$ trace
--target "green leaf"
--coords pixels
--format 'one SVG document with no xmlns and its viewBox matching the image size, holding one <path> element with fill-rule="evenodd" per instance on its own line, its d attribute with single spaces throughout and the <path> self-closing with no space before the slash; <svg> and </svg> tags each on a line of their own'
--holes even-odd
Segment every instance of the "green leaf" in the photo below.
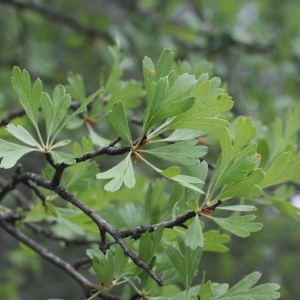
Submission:
<svg viewBox="0 0 300 300">
<path fill-rule="evenodd" d="M 160 58 L 157 65 L 156 74 L 156 81 L 157 81 L 162 77 L 166 76 L 170 70 L 171 67 L 173 63 L 174 57 L 174 53 L 169 49 L 165 49 L 160 57 Z"/>
<path fill-rule="evenodd" d="M 123 276 L 129 274 L 125 274 L 124 272 L 125 268 L 128 263 L 128 256 L 127 258 L 124 254 L 124 250 L 120 247 L 118 246 L 115 251 L 114 254 L 114 267 L 115 265 L 114 274 L 115 280 L 117 280 Z"/>
<path fill-rule="evenodd" d="M 243 177 L 237 181 L 235 181 L 231 182 L 224 187 L 218 198 L 223 199 L 227 199 L 233 197 L 245 197 L 254 198 L 259 196 L 263 193 L 262 192 L 261 188 L 257 185 L 263 180 L 264 176 L 264 174 L 261 169 L 256 169 L 251 172 L 248 176 Z"/>
<path fill-rule="evenodd" d="M 261 273 L 257 272 L 253 272 L 245 277 L 239 282 L 222 295 L 215 299 L 226 300 L 238 300 L 242 299 L 257 300 L 265 300 L 277 299 L 281 296 L 277 291 L 280 287 L 278 284 L 274 284 L 268 283 L 253 287 L 257 282 L 261 276 Z"/>
<path fill-rule="evenodd" d="M 208 231 L 203 233 L 204 244 L 203 249 L 204 251 L 213 252 L 221 252 L 219 253 L 227 252 L 229 249 L 225 246 L 222 244 L 228 243 L 230 240 L 230 236 L 226 234 L 219 234 L 221 233 L 217 230 L 210 230 Z"/>
<path fill-rule="evenodd" d="M 62 140 L 54 144 L 51 148 L 52 149 L 59 147 L 62 147 L 67 145 L 72 141 L 70 140 Z"/>
<path fill-rule="evenodd" d="M 93 268 L 97 276 L 107 289 L 111 284 L 113 279 L 114 267 L 114 263 L 111 251 L 109 249 L 108 251 L 106 255 L 106 256 L 98 249 L 93 249 L 93 253 L 92 251 L 93 257 L 92 261 L 93 265 Z"/>
<path fill-rule="evenodd" d="M 151 106 L 151 105 L 153 98 L 154 93 L 156 88 L 156 86 L 154 82 L 155 77 L 155 68 L 153 63 L 151 59 L 145 56 L 144 60 L 143 61 L 143 69 L 144 81 L 147 99 L 147 105 L 148 107 Z"/>
<path fill-rule="evenodd" d="M 300 172 L 300 159 L 296 159 L 294 162 L 291 158 L 291 152 L 284 152 L 276 159 L 265 174 L 264 179 L 259 185 L 259 186 L 263 188 L 267 187 L 271 185 L 279 184 L 293 179 L 295 177 L 299 176 Z"/>
<path fill-rule="evenodd" d="M 35 82 L 31 90 L 31 82 L 29 73 L 24 69 L 22 73 L 19 67 L 14 67 L 12 73 L 12 84 L 14 88 L 19 95 L 19 100 L 25 111 L 28 116 L 35 127 L 38 128 L 38 113 L 41 99 L 42 89 L 42 83 L 39 78 Z"/>
<path fill-rule="evenodd" d="M 162 140 L 160 141 L 169 142 L 173 142 L 177 141 L 190 140 L 198 137 L 203 135 L 204 133 L 203 131 L 191 129 L 176 129 L 169 137 Z M 156 140 L 155 142 L 157 142 Z"/>
<path fill-rule="evenodd" d="M 184 239 L 181 235 L 178 235 L 178 240 L 180 251 L 176 249 L 170 245 L 167 245 L 166 252 L 168 256 L 178 273 L 183 284 L 185 289 L 189 289 L 198 267 L 201 258 L 202 252 L 202 248 L 199 247 L 194 250 L 190 249 L 192 248 L 186 246 Z"/>
<path fill-rule="evenodd" d="M 132 143 L 132 140 L 128 125 L 124 107 L 122 103 L 123 102 L 117 102 L 113 104 L 112 110 L 109 114 L 109 118 L 112 125 L 118 133 L 123 139 L 129 143 Z"/>
<path fill-rule="evenodd" d="M 55 164 L 62 163 L 64 163 L 68 165 L 71 165 L 76 163 L 76 161 L 75 159 L 82 156 L 83 155 L 76 155 L 59 151 L 50 151 L 51 156 Z"/>
<path fill-rule="evenodd" d="M 15 137 L 26 144 L 32 146 L 36 148 L 42 148 L 38 142 L 34 139 L 26 129 L 19 125 L 17 127 L 13 124 L 9 124 L 6 126 L 6 130 L 12 134 Z"/>
<path fill-rule="evenodd" d="M 204 285 L 201 284 L 200 288 L 197 295 L 199 295 L 200 299 L 203 300 L 209 300 L 213 299 L 211 297 L 213 294 L 213 289 L 211 287 L 211 282 L 209 281 Z"/>
<path fill-rule="evenodd" d="M 244 205 L 233 205 L 231 206 L 219 206 L 215 209 L 234 211 L 253 211 L 258 209 L 254 206 Z"/>
<path fill-rule="evenodd" d="M 169 168 L 159 172 L 162 175 L 170 179 L 171 179 L 178 175 L 179 173 L 180 175 L 180 171 L 181 171 L 179 167 L 171 166 L 173 167 L 169 167 Z"/>
<path fill-rule="evenodd" d="M 193 105 L 194 101 L 194 97 L 187 97 L 190 91 L 195 82 L 194 76 L 189 76 L 188 74 L 180 75 L 168 91 L 168 76 L 159 79 L 153 99 L 148 105 L 145 113 L 145 117 L 143 131 L 144 135 L 148 131 L 158 122 L 167 118 L 172 117 L 185 111 Z"/>
<path fill-rule="evenodd" d="M 5 140 L 0 139 L 0 158 L 2 157 L 3 158 L 1 162 L 0 167 L 3 168 L 7 169 L 13 167 L 21 157 L 30 152 L 34 151 L 38 151 L 37 149 L 26 147 L 28 146 L 23 146 L 8 142 L 4 141 Z"/>
<path fill-rule="evenodd" d="M 117 191 L 121 186 L 123 182 L 129 188 L 130 188 L 134 187 L 135 183 L 134 173 L 132 165 L 131 157 L 131 153 L 129 153 L 125 159 L 117 165 L 105 172 L 97 174 L 96 177 L 98 179 L 106 179 L 113 178 L 110 182 L 105 185 L 104 188 L 107 191 Z"/>
<path fill-rule="evenodd" d="M 186 167 L 186 172 L 188 176 L 195 177 L 201 180 L 203 182 L 201 183 L 196 183 L 195 185 L 198 189 L 202 190 L 205 181 L 208 173 L 208 165 L 206 161 L 202 161 L 199 165 L 192 167 Z M 192 200 L 194 204 L 194 209 L 196 209 L 198 205 L 199 196 L 200 196 L 198 192 L 190 189 L 189 188 L 186 192 L 186 203 L 189 204 Z"/>
<path fill-rule="evenodd" d="M 49 139 L 55 131 L 66 115 L 71 103 L 71 97 L 68 93 L 67 95 L 65 89 L 62 85 L 57 85 L 54 89 L 52 97 L 52 101 L 47 93 L 43 92 L 42 97 L 41 106 L 43 115 L 46 123 L 47 141 L 49 141 Z"/>
<path fill-rule="evenodd" d="M 255 232 L 260 230 L 263 226 L 261 223 L 248 223 L 250 222 L 256 218 L 256 216 L 252 215 L 245 215 L 247 216 L 243 216 L 233 217 L 224 218 L 208 217 L 210 218 L 220 226 L 229 231 L 235 235 L 244 238 L 250 235 L 250 232 Z"/>
<path fill-rule="evenodd" d="M 147 153 L 165 160 L 181 164 L 187 166 L 192 166 L 199 165 L 199 158 L 207 154 L 207 147 L 203 146 L 197 146 L 197 140 L 189 140 L 187 141 L 183 141 L 173 144 L 158 148 L 146 150 L 141 150 L 141 152 Z"/>
<path fill-rule="evenodd" d="M 198 246 L 199 247 L 202 248 L 203 246 L 203 235 L 201 226 L 200 221 L 198 215 L 197 215 L 189 226 L 186 232 L 185 243 L 186 246 L 191 248 L 192 250 L 196 250 Z"/>
<path fill-rule="evenodd" d="M 69 85 L 66 86 L 66 88 L 68 92 L 72 97 L 74 99 L 80 103 L 82 103 L 86 97 L 85 86 L 83 78 L 80 74 L 75 74 L 71 72 L 69 72 L 67 78 L 68 83 L 69 81 Z"/>
<path fill-rule="evenodd" d="M 236 124 L 236 137 L 233 145 L 232 146 L 230 135 L 228 129 L 219 132 L 219 136 L 221 148 L 221 155 L 218 160 L 208 187 L 208 194 L 213 193 L 223 185 L 240 179 L 244 177 L 253 170 L 255 163 L 256 144 L 252 144 L 245 146 L 255 137 L 255 127 L 252 126 L 252 122 L 249 118 L 245 119 L 238 117 Z M 241 133 L 241 129 L 237 127 L 243 128 L 243 134 Z"/>
<path fill-rule="evenodd" d="M 185 112 L 176 116 L 169 124 L 168 129 L 188 128 L 192 129 L 210 131 L 219 131 L 223 129 L 229 125 L 227 121 L 215 118 L 209 118 L 229 110 L 233 106 L 233 102 L 227 94 L 217 95 L 216 97 L 201 105 L 198 105 L 196 99 L 195 105 Z"/>
</svg>

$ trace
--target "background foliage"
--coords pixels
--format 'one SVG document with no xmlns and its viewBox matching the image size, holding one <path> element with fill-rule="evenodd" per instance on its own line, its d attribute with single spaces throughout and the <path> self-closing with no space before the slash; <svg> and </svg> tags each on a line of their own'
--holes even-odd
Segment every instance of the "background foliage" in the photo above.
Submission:
<svg viewBox="0 0 300 300">
<path fill-rule="evenodd" d="M 298 111 L 290 123 L 291 130 L 299 131 L 299 75 L 300 42 L 299 29 L 300 24 L 298 1 L 183 1 L 62 1 L 51 2 L 51 7 L 47 1 L 11 1 L 0 0 L 0 65 L 0 88 L 1 118 L 20 106 L 10 83 L 11 71 L 14 65 L 27 69 L 33 78 L 42 77 L 44 89 L 50 96 L 57 83 L 68 84 L 71 91 L 72 81 L 81 80 L 67 72 L 80 73 L 84 79 L 86 91 L 79 91 L 77 102 L 96 91 L 103 82 L 103 68 L 113 66 L 115 79 L 122 76 L 122 80 L 142 80 L 141 63 L 145 55 L 157 61 L 163 49 L 167 47 L 174 51 L 176 59 L 189 61 L 192 67 L 198 65 L 212 76 L 219 76 L 235 102 L 232 114 L 227 116 L 230 120 L 239 115 L 249 116 L 254 120 L 262 137 L 267 135 L 269 139 L 259 139 L 259 149 L 266 149 L 265 143 L 271 150 L 278 140 L 288 141 L 290 135 L 285 132 L 281 135 L 276 134 L 281 123 L 275 117 L 284 119 L 286 108 L 294 109 L 298 104 Z M 295 299 L 299 293 L 297 278 L 300 262 L 298 240 L 299 217 L 293 208 L 282 205 L 281 200 L 288 201 L 299 188 L 298 182 L 277 189 L 272 199 L 263 199 L 277 204 L 276 208 L 260 206 L 256 221 L 264 223 L 264 229 L 248 239 L 233 238 L 227 246 L 232 250 L 221 255 L 204 252 L 201 263 L 207 277 L 219 282 L 227 282 L 232 285 L 254 270 L 263 271 L 263 282 L 275 282 L 281 284 L 282 299 Z M 0 295 L 5 299 L 33 299 L 42 299 L 44 294 L 50 295 L 53 289 L 62 290 L 62 297 L 73 299 L 79 292 L 70 288 L 73 282 L 47 263 L 27 254 L 5 235 L 5 246 L 1 242 L 1 274 Z M 114 130 L 101 121 L 102 116 L 93 115 L 99 122 L 92 128 L 108 139 L 116 134 Z M 62 249 L 59 256 L 66 257 L 84 255 L 84 246 L 71 245 Z M 25 167 L 35 171 L 46 164 L 37 157 L 31 160 L 21 160 Z M 138 100 L 127 104 L 135 107 L 144 95 L 140 85 L 132 81 L 135 93 L 128 98 Z M 75 140 L 76 136 L 87 135 L 89 129 L 82 127 L 67 132 L 62 138 Z M 215 162 L 220 149 L 214 146 L 216 137 L 212 134 L 207 142 L 212 149 L 208 159 Z M 132 200 L 129 193 L 124 195 L 121 209 L 128 212 Z M 135 190 L 142 199 L 144 192 L 141 188 L 144 180 L 142 176 Z M 113 100 L 124 94 L 123 85 L 114 90 Z M 122 55 L 107 48 L 116 44 L 120 46 Z M 106 91 L 113 87 L 114 77 L 106 83 Z M 1 170 L 1 178 L 9 178 L 10 172 Z M 50 242 L 44 241 L 51 251 L 56 246 Z M 8 133 L 1 127 L 1 137 L 8 137 Z M 262 153 L 262 163 L 269 165 L 269 161 L 263 161 L 268 153 Z M 179 67 L 189 70 L 190 65 L 182 63 Z M 29 126 L 29 121 L 22 118 L 20 122 Z M 140 225 L 140 220 L 135 216 L 136 225 Z M 285 150 L 277 148 L 277 155 Z M 134 111 L 141 116 L 142 109 Z M 114 165 L 109 160 L 106 167 Z M 4 202 L 12 201 L 8 197 Z M 126 223 L 130 220 L 119 220 Z M 139 214 L 131 211 L 134 216 Z"/>
</svg>

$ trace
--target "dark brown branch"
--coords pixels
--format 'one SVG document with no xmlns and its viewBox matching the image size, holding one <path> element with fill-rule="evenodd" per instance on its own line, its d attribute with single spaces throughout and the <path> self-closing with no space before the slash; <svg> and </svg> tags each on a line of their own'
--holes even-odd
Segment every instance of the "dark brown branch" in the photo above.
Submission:
<svg viewBox="0 0 300 300">
<path fill-rule="evenodd" d="M 18 165 L 16 169 L 16 174 L 12 176 L 12 180 L 4 186 L 2 190 L 0 192 L 0 201 L 4 198 L 6 194 L 13 190 L 20 181 L 16 176 L 22 172 L 22 166 L 20 165 Z"/>
<path fill-rule="evenodd" d="M 88 206 L 73 195 L 67 191 L 64 187 L 60 186 L 53 186 L 52 182 L 44 179 L 38 175 L 33 173 L 24 173 L 19 176 L 19 181 L 25 181 L 29 180 L 33 181 L 38 185 L 48 189 L 54 191 L 63 199 L 71 203 L 78 208 L 88 216 L 96 223 L 100 230 L 104 230 L 110 234 L 123 249 L 125 255 L 130 257 L 133 262 L 138 266 L 145 270 L 159 285 L 163 285 L 163 283 L 160 278 L 160 277 L 156 275 L 150 267 L 133 252 L 128 248 L 123 239 L 120 235 L 118 230 L 115 229 L 97 214 Z"/>
<path fill-rule="evenodd" d="M 21 116 L 25 115 L 25 113 L 24 109 L 20 109 L 18 110 L 14 110 L 4 118 L 0 119 L 0 126 L 8 125 L 10 122 L 12 120 L 17 117 L 21 117 Z M 1 3 L 1 0 L 0 1 Z"/>
<path fill-rule="evenodd" d="M 155 224 L 153 225 L 141 225 L 135 228 L 127 230 L 121 231 L 120 230 L 119 235 L 123 238 L 134 236 L 138 236 L 146 232 L 152 232 L 156 230 L 156 228 L 161 224 Z M 196 216 L 196 212 L 194 211 L 189 211 L 189 212 L 185 214 L 180 216 L 174 220 L 173 221 L 163 222 L 164 228 L 173 228 L 176 226 L 187 228 L 188 227 L 184 224 L 187 220 L 192 218 Z"/>
<path fill-rule="evenodd" d="M 59 13 L 49 9 L 50 8 L 38 6 L 32 3 L 24 2 L 20 2 L 12 0 L 0 0 L 0 2 L 16 7 L 18 9 L 28 9 L 36 12 L 50 19 L 52 22 L 61 23 L 75 30 L 79 31 L 92 37 L 99 37 L 111 44 L 116 43 L 112 38 L 106 31 L 95 28 L 85 24 L 82 24 L 76 20 L 68 16 Z"/>
<path fill-rule="evenodd" d="M 15 229 L 12 225 L 8 224 L 5 220 L 5 213 L 0 212 L 0 226 L 6 231 L 20 241 L 28 246 L 40 255 L 50 262 L 54 264 L 63 270 L 67 273 L 79 283 L 86 291 L 95 287 L 95 284 L 94 284 L 88 280 L 71 266 L 70 264 L 60 258 L 41 246 L 18 230 Z"/>
</svg>

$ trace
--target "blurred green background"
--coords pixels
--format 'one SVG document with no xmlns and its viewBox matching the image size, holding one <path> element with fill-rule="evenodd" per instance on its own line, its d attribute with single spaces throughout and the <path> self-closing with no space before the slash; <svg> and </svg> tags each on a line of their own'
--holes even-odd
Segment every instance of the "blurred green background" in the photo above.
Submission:
<svg viewBox="0 0 300 300">
<path fill-rule="evenodd" d="M 35 0 L 29 1 L 0 0 L 0 92 L 1 118 L 14 109 L 20 108 L 17 97 L 10 84 L 11 71 L 14 65 L 27 69 L 33 78 L 41 77 L 46 92 L 51 91 L 57 83 L 65 84 L 68 71 L 83 75 L 89 94 L 98 89 L 100 68 L 107 67 L 114 61 L 107 47 L 118 45 L 124 55 L 122 65 L 125 69 L 122 79 L 142 79 L 141 61 L 145 55 L 156 62 L 163 49 L 167 47 L 174 51 L 176 60 L 189 61 L 192 66 L 201 62 L 204 70 L 212 75 L 221 77 L 235 103 L 233 114 L 249 116 L 255 120 L 261 120 L 260 126 L 271 123 L 275 117 L 282 117 L 285 110 L 295 107 L 299 101 L 300 79 L 300 6 L 298 0 L 258 0 L 254 1 L 232 0 L 223 1 L 219 0 L 202 1 L 156 0 L 75 0 L 55 1 Z M 282 299 L 290 300 L 299 298 L 300 249 L 299 223 L 270 207 L 259 207 L 257 220 L 264 223 L 264 229 L 247 239 L 233 238 L 229 245 L 231 251 L 224 254 L 204 254 L 200 267 L 206 270 L 207 278 L 217 282 L 228 282 L 231 286 L 245 275 L 256 270 L 263 272 L 262 282 L 281 283 Z M 13 239 L 1 232 L 0 255 L 0 298 L 11 300 L 45 299 L 56 295 L 55 291 L 59 291 L 62 298 L 77 299 L 80 288 L 62 272 L 41 259 L 26 256 Z M 58 251 L 55 244 L 41 239 L 45 245 L 63 257 L 84 257 L 84 247 L 73 246 Z M 86 129 L 68 133 L 72 135 L 87 134 Z M 1 176 L 8 179 L 11 172 L 0 170 Z"/>
</svg>

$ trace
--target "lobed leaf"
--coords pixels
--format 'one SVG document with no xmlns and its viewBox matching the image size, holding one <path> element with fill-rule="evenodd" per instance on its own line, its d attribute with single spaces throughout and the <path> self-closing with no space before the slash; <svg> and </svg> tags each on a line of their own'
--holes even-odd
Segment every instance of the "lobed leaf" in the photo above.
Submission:
<svg viewBox="0 0 300 300">
<path fill-rule="evenodd" d="M 250 222 L 256 218 L 256 216 L 252 215 L 245 215 L 247 216 L 230 217 L 226 218 L 222 218 L 210 217 L 212 220 L 225 229 L 229 231 L 235 235 L 244 238 L 250 235 L 250 232 L 255 232 L 260 230 L 263 226 L 261 223 L 248 223 Z"/>
<path fill-rule="evenodd" d="M 203 233 L 204 244 L 203 249 L 204 251 L 213 252 L 221 252 L 219 253 L 227 252 L 229 249 L 225 246 L 222 244 L 227 243 L 230 241 L 230 236 L 226 234 L 219 234 L 221 233 L 217 230 L 210 230 L 208 231 Z"/>
<path fill-rule="evenodd" d="M 201 226 L 200 221 L 198 215 L 197 215 L 189 226 L 186 232 L 185 243 L 186 246 L 191 248 L 192 250 L 196 250 L 197 248 L 198 247 L 203 248 L 203 235 Z"/>
<path fill-rule="evenodd" d="M 97 179 L 108 179 L 113 178 L 110 182 L 105 185 L 104 188 L 107 191 L 116 191 L 120 188 L 123 183 L 129 188 L 130 188 L 134 187 L 135 183 L 134 173 L 131 160 L 131 153 L 129 153 L 124 160 L 114 167 L 107 171 L 102 173 L 98 173 L 96 176 Z"/>
<path fill-rule="evenodd" d="M 276 290 L 280 289 L 280 285 L 268 283 L 253 287 L 253 285 L 257 283 L 262 274 L 258 272 L 253 272 L 245 277 L 239 282 L 219 297 L 214 299 L 227 300 L 238 300 L 242 299 L 257 300 L 266 300 L 277 299 L 281 296 Z"/>
<path fill-rule="evenodd" d="M 3 158 L 1 162 L 0 167 L 3 168 L 7 169 L 13 167 L 21 157 L 30 152 L 34 151 L 38 151 L 38 149 L 36 149 L 25 146 L 18 145 L 13 143 L 7 142 L 1 139 L 0 140 L 0 158 L 2 157 Z"/>
<path fill-rule="evenodd" d="M 199 158 L 207 154 L 207 147 L 203 146 L 197 146 L 197 140 L 186 140 L 188 141 L 183 141 L 173 144 L 158 148 L 140 151 L 147 153 L 165 160 L 181 164 L 187 166 L 194 166 L 199 165 Z"/>
<path fill-rule="evenodd" d="M 26 144 L 32 146 L 36 148 L 41 148 L 40 144 L 36 141 L 28 131 L 20 125 L 16 126 L 15 125 L 11 123 L 6 126 L 6 130 L 9 132 L 15 137 Z"/>
<path fill-rule="evenodd" d="M 63 120 L 66 115 L 71 103 L 71 97 L 68 93 L 67 95 L 65 89 L 62 85 L 57 85 L 54 89 L 53 93 L 52 100 L 48 94 L 44 92 L 42 94 L 41 108 L 46 124 L 47 142 Z"/>
<path fill-rule="evenodd" d="M 39 78 L 35 82 L 31 90 L 31 82 L 29 73 L 24 69 L 22 74 L 20 67 L 14 67 L 12 73 L 12 84 L 15 90 L 19 95 L 19 100 L 25 111 L 27 115 L 35 127 L 38 128 L 38 113 L 40 105 L 41 100 L 42 88 L 42 83 Z"/>
<path fill-rule="evenodd" d="M 178 241 L 180 248 L 180 250 L 175 249 L 172 245 L 167 245 L 166 252 L 168 256 L 175 268 L 178 273 L 183 284 L 185 289 L 189 289 L 198 267 L 201 258 L 202 252 L 202 248 L 199 247 L 193 250 L 185 245 L 184 238 L 180 235 L 178 235 Z"/>
<path fill-rule="evenodd" d="M 115 102 L 110 113 L 109 112 L 109 117 L 111 124 L 122 138 L 129 143 L 132 143 L 132 140 L 128 125 L 124 107 L 122 103 L 123 102 Z"/>
</svg>

